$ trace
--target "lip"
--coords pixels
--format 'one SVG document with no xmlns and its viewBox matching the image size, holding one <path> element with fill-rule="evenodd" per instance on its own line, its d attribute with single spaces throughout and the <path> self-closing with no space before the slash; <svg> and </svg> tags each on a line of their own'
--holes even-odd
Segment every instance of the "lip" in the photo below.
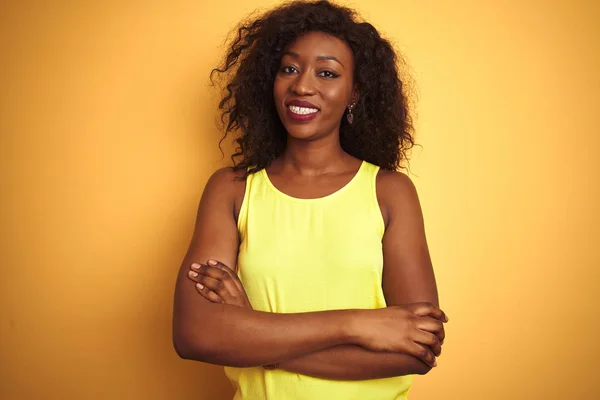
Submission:
<svg viewBox="0 0 600 400">
<path fill-rule="evenodd" d="M 317 106 L 309 102 L 300 100 L 293 99 L 288 102 L 287 102 L 286 106 L 294 105 L 299 107 L 312 108 L 319 110 L 321 110 Z"/>
<path fill-rule="evenodd" d="M 286 103 L 286 112 L 289 118 L 296 122 L 306 122 L 310 121 L 315 118 L 318 114 L 320 110 L 318 107 L 311 103 L 306 101 L 296 100 L 292 100 Z M 299 106 L 297 107 L 313 108 L 319 111 L 309 114 L 296 114 L 292 112 L 289 108 L 290 105 Z"/>
</svg>

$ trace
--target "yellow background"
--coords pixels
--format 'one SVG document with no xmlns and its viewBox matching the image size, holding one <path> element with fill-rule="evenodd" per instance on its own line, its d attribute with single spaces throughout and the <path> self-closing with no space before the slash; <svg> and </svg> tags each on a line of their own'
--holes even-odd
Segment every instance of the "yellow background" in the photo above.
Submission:
<svg viewBox="0 0 600 400">
<path fill-rule="evenodd" d="M 220 134 L 215 125 L 215 93 L 209 89 L 207 75 L 223 53 L 223 40 L 234 24 L 251 10 L 276 4 L 268 1 L 189 1 L 125 2 L 86 1 L 1 1 L 0 6 L 1 252 L 0 399 L 230 399 L 232 392 L 220 368 L 178 359 L 171 345 L 170 328 L 173 281 L 192 232 L 197 202 L 210 172 L 224 163 L 216 146 Z M 395 1 L 357 0 L 353 5 L 403 51 L 413 71 L 419 97 L 417 129 L 420 147 L 413 152 L 412 176 L 419 190 L 443 308 L 449 313 L 448 339 L 436 370 L 416 380 L 410 399 L 600 399 L 598 376 L 598 314 L 600 223 L 600 165 L 596 157 L 600 144 L 600 1 Z"/>
</svg>

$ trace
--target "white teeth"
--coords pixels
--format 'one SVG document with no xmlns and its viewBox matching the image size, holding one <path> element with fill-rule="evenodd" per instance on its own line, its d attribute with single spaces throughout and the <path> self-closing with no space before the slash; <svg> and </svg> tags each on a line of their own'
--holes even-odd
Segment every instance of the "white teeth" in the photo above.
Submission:
<svg viewBox="0 0 600 400">
<path fill-rule="evenodd" d="M 318 109 L 301 107 L 293 105 L 289 105 L 288 107 L 293 113 L 303 115 L 310 114 L 314 113 L 318 111 Z"/>
</svg>

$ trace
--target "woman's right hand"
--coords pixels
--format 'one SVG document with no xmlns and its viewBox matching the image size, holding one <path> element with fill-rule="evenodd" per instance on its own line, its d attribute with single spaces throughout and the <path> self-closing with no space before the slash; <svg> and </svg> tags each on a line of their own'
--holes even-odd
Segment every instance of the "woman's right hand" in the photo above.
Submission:
<svg viewBox="0 0 600 400">
<path fill-rule="evenodd" d="M 399 306 L 394 306 L 373 310 L 361 310 L 354 322 L 353 331 L 358 337 L 358 344 L 372 351 L 389 352 L 399 352 L 408 354 L 418 358 L 431 367 L 437 366 L 436 357 L 441 354 L 441 345 L 444 341 L 445 335 L 443 323 L 449 320 L 441 309 L 430 303 L 415 303 Z"/>
</svg>

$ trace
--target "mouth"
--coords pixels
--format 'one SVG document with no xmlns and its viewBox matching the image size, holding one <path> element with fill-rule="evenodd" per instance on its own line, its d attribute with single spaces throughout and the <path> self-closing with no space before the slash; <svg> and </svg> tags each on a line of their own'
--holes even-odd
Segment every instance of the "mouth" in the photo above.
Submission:
<svg viewBox="0 0 600 400">
<path fill-rule="evenodd" d="M 319 111 L 318 109 L 301 107 L 291 105 L 287 107 L 287 114 L 293 121 L 298 122 L 305 122 L 309 121 L 313 119 L 318 115 Z"/>
<path fill-rule="evenodd" d="M 295 101 L 289 103 L 286 108 L 287 114 L 293 121 L 300 122 L 306 122 L 314 119 L 318 114 L 320 110 L 311 104 L 306 102 L 302 102 L 304 104 L 297 104 L 301 102 Z"/>
</svg>

